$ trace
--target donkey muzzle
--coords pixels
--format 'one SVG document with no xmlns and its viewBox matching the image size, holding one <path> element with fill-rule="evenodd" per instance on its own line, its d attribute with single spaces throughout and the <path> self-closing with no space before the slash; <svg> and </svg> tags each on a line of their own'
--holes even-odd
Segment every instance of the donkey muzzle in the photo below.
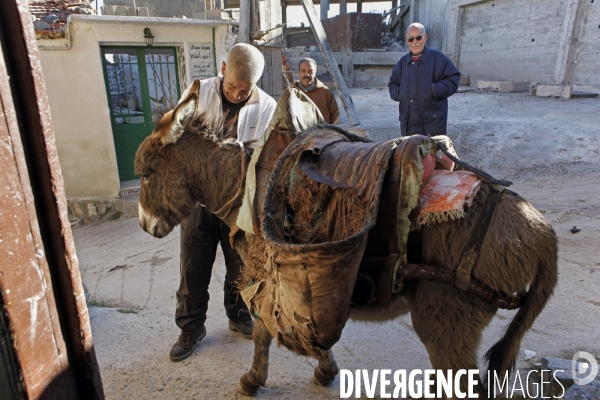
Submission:
<svg viewBox="0 0 600 400">
<path fill-rule="evenodd" d="M 140 225 L 142 229 L 151 235 L 156 238 L 162 238 L 168 235 L 173 229 L 173 227 L 169 227 L 165 224 L 158 218 L 152 215 L 145 210 L 142 205 L 138 203 L 138 210 Z"/>
</svg>

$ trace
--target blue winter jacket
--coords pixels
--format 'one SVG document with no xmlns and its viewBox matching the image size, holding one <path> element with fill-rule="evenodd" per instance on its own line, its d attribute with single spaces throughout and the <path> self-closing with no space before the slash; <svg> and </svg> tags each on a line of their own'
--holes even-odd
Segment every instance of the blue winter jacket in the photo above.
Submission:
<svg viewBox="0 0 600 400">
<path fill-rule="evenodd" d="M 447 133 L 448 97 L 454 94 L 457 90 L 460 77 L 460 73 L 449 58 L 440 51 L 425 47 L 424 51 L 417 61 L 413 61 L 411 52 L 401 58 L 394 67 L 388 85 L 391 99 L 399 102 L 399 109 L 402 136 L 417 134 L 430 136 Z"/>
</svg>

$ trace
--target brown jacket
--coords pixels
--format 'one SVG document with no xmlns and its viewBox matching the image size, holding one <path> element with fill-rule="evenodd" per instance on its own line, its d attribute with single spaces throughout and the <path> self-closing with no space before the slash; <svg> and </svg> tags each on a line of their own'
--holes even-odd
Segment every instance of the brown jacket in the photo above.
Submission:
<svg viewBox="0 0 600 400">
<path fill-rule="evenodd" d="M 295 82 L 295 86 L 308 96 L 315 104 L 323 116 L 326 122 L 332 124 L 339 124 L 340 120 L 340 115 L 335 97 L 330 89 L 316 78 L 315 77 L 316 82 L 315 87 L 308 92 L 302 87 L 298 81 Z"/>
</svg>

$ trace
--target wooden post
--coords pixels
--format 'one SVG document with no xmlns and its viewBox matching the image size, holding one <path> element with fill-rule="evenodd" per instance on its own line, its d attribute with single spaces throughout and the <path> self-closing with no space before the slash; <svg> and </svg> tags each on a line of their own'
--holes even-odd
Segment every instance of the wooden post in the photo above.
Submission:
<svg viewBox="0 0 600 400">
<path fill-rule="evenodd" d="M 320 20 L 324 20 L 328 18 L 329 2 L 329 0 L 320 0 Z"/>
<path fill-rule="evenodd" d="M 360 1 L 357 1 L 357 13 L 362 13 L 362 1 L 358 0 Z"/>
<path fill-rule="evenodd" d="M 344 15 L 347 14 L 347 0 L 340 0 L 340 15 Z"/>
<path fill-rule="evenodd" d="M 325 32 L 312 2 L 312 0 L 301 0 L 301 2 L 312 28 L 318 45 L 325 58 L 326 64 L 331 74 L 338 93 L 342 101 L 345 110 L 351 125 L 357 125 L 360 123 L 350 95 L 345 82 L 341 73 L 330 46 Z"/>
<path fill-rule="evenodd" d="M 264 56 L 265 62 L 265 66 L 262 77 L 262 89 L 270 95 L 276 98 L 280 95 L 283 89 L 283 78 L 282 51 L 279 42 L 275 40 L 264 46 L 261 45 L 281 35 L 283 28 L 269 31 L 261 40 L 257 41 L 258 47 Z M 263 3 L 263 8 L 259 10 L 260 25 L 252 30 L 269 30 L 282 23 L 281 18 L 281 0 L 265 0 Z M 254 0 L 256 5 L 258 1 Z"/>
<path fill-rule="evenodd" d="M 278 47 L 262 46 L 258 46 L 263 55 L 265 60 L 265 65 L 262 80 L 262 90 L 273 97 L 277 98 L 280 96 L 283 89 L 283 67 L 281 53 L 282 55 L 282 49 Z"/>
<path fill-rule="evenodd" d="M 238 41 L 241 43 L 250 43 L 251 8 L 251 5 L 249 1 L 240 1 L 240 17 L 239 26 Z"/>
<path fill-rule="evenodd" d="M 285 3 L 281 6 L 282 24 L 283 25 L 287 24 L 287 3 Z"/>
<path fill-rule="evenodd" d="M 343 57 L 342 62 L 342 70 L 344 79 L 349 87 L 353 87 L 354 82 L 353 53 L 351 52 L 346 52 Z"/>
<path fill-rule="evenodd" d="M 260 5 L 260 0 L 248 0 L 251 4 L 250 27 L 250 32 L 255 31 L 263 29 L 261 28 Z M 268 27 L 265 27 L 264 29 L 268 29 Z"/>
<path fill-rule="evenodd" d="M 268 30 L 273 28 L 279 24 L 282 24 L 281 4 L 281 0 L 267 0 L 263 2 L 263 7 L 260 14 L 260 28 L 257 27 L 256 29 L 264 30 Z M 264 42 L 269 42 L 270 40 L 282 35 L 284 29 L 276 29 L 267 33 L 263 38 Z"/>
<path fill-rule="evenodd" d="M 266 30 L 272 28 L 276 24 L 272 24 L 272 20 L 271 9 L 273 1 L 271 0 L 263 1 L 263 8 L 260 13 L 260 28 L 257 29 Z M 263 36 L 263 40 L 267 41 L 274 36 L 274 32 L 272 31 Z"/>
</svg>

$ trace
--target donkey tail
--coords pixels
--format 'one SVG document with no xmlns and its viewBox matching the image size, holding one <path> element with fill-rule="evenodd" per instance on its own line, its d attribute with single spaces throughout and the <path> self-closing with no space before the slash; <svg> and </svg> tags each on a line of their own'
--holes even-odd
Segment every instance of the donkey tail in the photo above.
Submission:
<svg viewBox="0 0 600 400">
<path fill-rule="evenodd" d="M 552 229 L 553 241 L 552 248 L 548 248 L 539 259 L 536 275 L 530 286 L 523 304 L 508 327 L 503 337 L 488 350 L 484 356 L 488 363 L 488 373 L 496 372 L 496 376 L 504 376 L 507 371 L 511 373 L 516 365 L 516 359 L 520 343 L 524 335 L 532 326 L 535 320 L 541 312 L 552 295 L 558 279 L 558 262 L 556 236 Z"/>
</svg>

